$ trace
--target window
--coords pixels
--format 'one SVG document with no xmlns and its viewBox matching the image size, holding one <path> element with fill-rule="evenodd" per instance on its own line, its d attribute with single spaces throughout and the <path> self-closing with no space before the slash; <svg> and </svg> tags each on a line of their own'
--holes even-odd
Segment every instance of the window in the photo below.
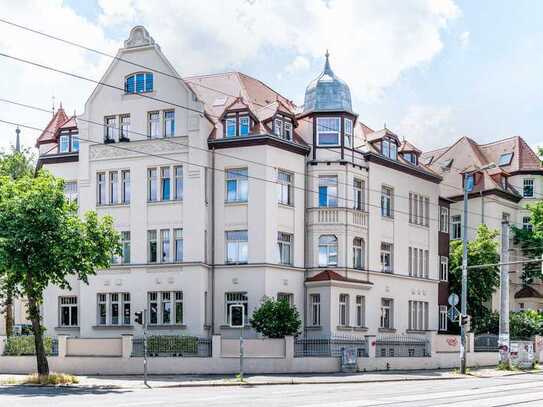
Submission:
<svg viewBox="0 0 543 407">
<path fill-rule="evenodd" d="M 278 293 L 277 296 L 277 301 L 285 301 L 292 307 L 294 303 L 294 299 L 293 301 L 294 295 L 291 293 Z"/>
<path fill-rule="evenodd" d="M 157 169 L 155 168 L 151 168 L 147 170 L 148 178 L 148 201 L 157 201 Z"/>
<path fill-rule="evenodd" d="M 130 231 L 122 231 L 121 234 L 121 241 L 122 251 L 121 262 L 124 264 L 129 264 L 131 259 Z"/>
<path fill-rule="evenodd" d="M 365 298 L 366 297 L 358 295 L 360 296 L 356 296 L 356 326 L 359 327 L 365 327 Z"/>
<path fill-rule="evenodd" d="M 232 305 L 244 305 L 244 318 L 247 323 L 248 321 L 248 300 L 247 293 L 239 292 L 230 292 L 225 294 L 225 323 L 229 325 L 231 324 L 231 309 Z"/>
<path fill-rule="evenodd" d="M 353 182 L 353 200 L 354 206 L 353 204 L 354 209 L 359 210 L 364 210 L 365 208 L 364 195 L 364 181 L 358 179 L 354 179 Z"/>
<path fill-rule="evenodd" d="M 380 319 L 380 328 L 387 329 L 393 329 L 393 299 L 381 298 Z"/>
<path fill-rule="evenodd" d="M 114 171 L 109 173 L 109 203 L 112 204 L 117 204 L 118 202 L 118 172 Z"/>
<path fill-rule="evenodd" d="M 97 174 L 97 204 L 100 205 L 104 205 L 106 202 L 106 174 L 102 172 L 98 173 Z"/>
<path fill-rule="evenodd" d="M 160 113 L 158 112 L 152 112 L 148 114 L 148 137 L 152 139 L 155 138 L 159 138 L 160 136 Z"/>
<path fill-rule="evenodd" d="M 430 202 L 429 198 L 416 193 L 409 192 L 409 222 L 413 224 L 424 226 L 429 226 L 429 210 Z"/>
<path fill-rule="evenodd" d="M 337 207 L 338 203 L 338 190 L 337 186 L 338 182 L 337 176 L 319 176 L 319 207 Z"/>
<path fill-rule="evenodd" d="M 166 200 L 170 200 L 170 167 L 163 167 L 160 169 L 161 185 L 161 200 L 166 201 Z"/>
<path fill-rule="evenodd" d="M 237 122 L 235 118 L 227 118 L 225 122 L 226 122 L 226 136 L 227 138 L 232 137 L 236 137 L 237 135 Z"/>
<path fill-rule="evenodd" d="M 414 153 L 404 153 L 403 156 L 404 159 L 409 162 L 415 165 L 417 165 L 418 161 L 417 155 Z"/>
<path fill-rule="evenodd" d="M 444 256 L 440 256 L 440 280 L 443 281 L 448 281 L 448 257 Z"/>
<path fill-rule="evenodd" d="M 149 92 L 153 91 L 153 74 L 149 72 L 142 73 L 138 73 L 128 76 L 125 80 L 125 93 L 136 93 Z"/>
<path fill-rule="evenodd" d="M 278 172 L 278 202 L 282 204 L 291 206 L 293 203 L 293 174 L 280 170 Z"/>
<path fill-rule="evenodd" d="M 77 296 L 65 296 L 63 297 L 59 297 L 59 318 L 60 322 L 59 325 L 65 327 L 78 326 L 78 313 Z"/>
<path fill-rule="evenodd" d="M 73 202 L 77 203 L 78 201 L 78 194 L 77 181 L 69 181 L 64 183 L 64 193 L 65 197 L 69 202 Z"/>
<path fill-rule="evenodd" d="M 397 158 L 397 145 L 395 141 L 391 139 L 387 138 L 382 139 L 382 144 L 381 151 L 384 156 L 391 159 L 396 160 Z"/>
<path fill-rule="evenodd" d="M 534 195 L 534 179 L 524 179 L 523 182 L 523 197 L 533 197 Z"/>
<path fill-rule="evenodd" d="M 393 271 L 393 245 L 389 243 L 382 242 L 381 245 L 380 259 L 381 263 L 382 271 L 388 273 L 392 273 Z"/>
<path fill-rule="evenodd" d="M 131 321 L 130 297 L 130 293 L 99 293 L 97 296 L 97 315 L 98 325 L 130 325 Z"/>
<path fill-rule="evenodd" d="M 317 117 L 317 138 L 319 146 L 339 146 L 340 122 L 340 118 L 336 117 L 328 118 L 323 118 Z"/>
<path fill-rule="evenodd" d="M 409 321 L 408 325 L 410 330 L 428 330 L 428 311 L 429 303 L 422 301 L 409 301 L 408 305 L 409 305 L 408 313 L 409 317 Z"/>
<path fill-rule="evenodd" d="M 157 261 L 157 234 L 156 230 L 149 230 L 148 233 L 148 262 L 151 263 L 156 263 Z"/>
<path fill-rule="evenodd" d="M 440 305 L 439 308 L 439 330 L 442 331 L 447 331 L 448 327 L 448 322 L 447 305 Z"/>
<path fill-rule="evenodd" d="M 226 236 L 226 263 L 247 263 L 248 259 L 248 235 L 247 230 L 242 230 L 238 231 L 229 231 L 225 232 Z"/>
<path fill-rule="evenodd" d="M 358 269 L 363 269 L 364 267 L 364 241 L 360 238 L 354 238 L 353 241 L 353 268 Z"/>
<path fill-rule="evenodd" d="M 69 135 L 65 135 L 61 134 L 59 138 L 59 152 L 62 153 L 69 152 L 69 146 L 70 148 L 69 139 Z"/>
<path fill-rule="evenodd" d="M 523 216 L 522 219 L 522 229 L 530 232 L 533 230 L 533 227 L 531 223 L 531 216 Z"/>
<path fill-rule="evenodd" d="M 181 166 L 176 166 L 174 167 L 175 179 L 175 199 L 178 200 L 182 200 L 183 198 L 183 167 Z"/>
<path fill-rule="evenodd" d="M 337 266 L 337 250 L 338 244 L 336 236 L 332 235 L 323 235 L 319 237 L 319 267 L 333 266 Z"/>
<path fill-rule="evenodd" d="M 273 126 L 274 134 L 275 134 L 281 137 L 283 136 L 283 120 L 279 118 L 278 118 L 274 120 Z"/>
<path fill-rule="evenodd" d="M 250 120 L 248 116 L 243 116 L 239 118 L 240 134 L 240 136 L 247 136 L 249 135 L 250 127 Z"/>
<path fill-rule="evenodd" d="M 292 265 L 292 245 L 293 235 L 281 232 L 278 232 L 278 242 L 279 260 L 280 264 L 288 265 Z"/>
<path fill-rule="evenodd" d="M 510 165 L 511 161 L 512 161 L 513 153 L 503 153 L 505 154 L 501 154 L 498 164 L 500 166 L 505 166 Z"/>
<path fill-rule="evenodd" d="M 453 215 L 451 218 L 451 234 L 452 234 L 451 238 L 454 239 L 461 239 L 462 237 L 461 215 Z"/>
<path fill-rule="evenodd" d="M 440 232 L 447 233 L 449 232 L 449 209 L 446 207 L 440 207 L 440 222 L 439 224 Z"/>
<path fill-rule="evenodd" d="M 120 117 L 120 139 L 127 140 L 129 140 L 130 124 L 130 115 L 123 115 L 121 116 Z"/>
<path fill-rule="evenodd" d="M 105 120 L 105 126 L 104 128 L 105 132 L 105 140 L 108 141 L 115 141 L 117 138 L 117 130 L 116 117 L 112 116 L 113 117 L 106 117 Z"/>
<path fill-rule="evenodd" d="M 170 260 L 170 230 L 168 229 L 164 229 L 160 231 L 161 249 L 161 254 L 160 261 L 163 262 L 169 262 Z"/>
<path fill-rule="evenodd" d="M 174 257 L 175 255 L 174 260 L 177 262 L 182 262 L 183 260 L 183 229 L 177 228 L 179 229 L 174 229 L 175 248 Z"/>
<path fill-rule="evenodd" d="M 149 325 L 160 325 L 183 324 L 183 292 L 179 291 L 163 291 L 161 292 L 148 292 L 149 316 Z"/>
<path fill-rule="evenodd" d="M 164 114 L 164 136 L 167 137 L 174 137 L 175 135 L 175 111 L 165 111 Z"/>
<path fill-rule="evenodd" d="M 353 146 L 353 121 L 350 119 L 345 118 L 344 121 L 344 146 L 350 148 L 354 147 Z"/>
<path fill-rule="evenodd" d="M 121 200 L 123 204 L 129 204 L 131 199 L 131 191 L 130 174 L 130 170 L 122 170 L 121 173 Z"/>
<path fill-rule="evenodd" d="M 285 120 L 284 122 L 283 133 L 283 138 L 289 141 L 293 140 L 292 139 L 292 123 L 289 121 Z"/>
<path fill-rule="evenodd" d="M 242 168 L 240 169 L 231 169 L 226 171 L 226 202 L 247 202 L 248 196 L 248 172 L 247 168 Z"/>
<path fill-rule="evenodd" d="M 311 325 L 314 326 L 319 326 L 321 325 L 320 312 L 320 294 L 310 294 L 310 301 L 311 321 Z"/>
<path fill-rule="evenodd" d="M 429 251 L 413 247 L 408 247 L 408 266 L 409 276 L 421 278 L 429 278 Z"/>
<path fill-rule="evenodd" d="M 384 186 L 382 187 L 381 200 L 381 212 L 382 216 L 387 217 L 392 217 L 393 215 L 393 189 L 389 187 Z"/>
<path fill-rule="evenodd" d="M 349 296 L 346 294 L 340 294 L 339 297 L 339 325 L 345 327 L 349 326 Z"/>
</svg>

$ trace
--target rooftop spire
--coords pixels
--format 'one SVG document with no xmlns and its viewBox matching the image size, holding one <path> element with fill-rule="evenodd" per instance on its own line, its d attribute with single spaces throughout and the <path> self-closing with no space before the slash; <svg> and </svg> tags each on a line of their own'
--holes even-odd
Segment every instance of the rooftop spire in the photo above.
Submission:
<svg viewBox="0 0 543 407">
<path fill-rule="evenodd" d="M 333 73 L 330 66 L 329 58 L 330 54 L 327 48 L 325 55 L 326 60 L 325 62 L 324 73 L 327 74 L 332 75 Z"/>
<path fill-rule="evenodd" d="M 15 149 L 18 153 L 19 152 L 21 151 L 20 144 L 20 133 L 21 131 L 18 125 L 15 131 L 16 133 L 16 142 Z"/>
</svg>

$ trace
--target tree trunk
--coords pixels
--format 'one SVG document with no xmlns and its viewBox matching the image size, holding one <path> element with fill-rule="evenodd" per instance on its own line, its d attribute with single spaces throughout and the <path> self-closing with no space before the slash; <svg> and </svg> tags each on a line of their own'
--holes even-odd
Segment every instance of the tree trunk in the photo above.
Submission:
<svg viewBox="0 0 543 407">
<path fill-rule="evenodd" d="M 9 294 L 8 294 L 4 305 L 5 307 L 5 326 L 6 336 L 9 337 L 13 335 L 14 318 L 13 311 L 13 297 Z"/>
<path fill-rule="evenodd" d="M 43 331 L 41 326 L 40 315 L 39 307 L 35 299 L 29 296 L 28 298 L 29 314 L 31 320 L 32 326 L 32 330 L 34 335 L 36 355 L 38 375 L 42 375 L 49 375 L 49 369 L 45 348 L 43 342 Z"/>
</svg>

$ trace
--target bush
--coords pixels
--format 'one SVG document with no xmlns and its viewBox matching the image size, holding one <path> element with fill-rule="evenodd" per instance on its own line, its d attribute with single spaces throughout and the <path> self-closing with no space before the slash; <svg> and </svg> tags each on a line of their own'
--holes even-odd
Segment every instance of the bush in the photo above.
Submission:
<svg viewBox="0 0 543 407">
<path fill-rule="evenodd" d="M 512 338 L 530 338 L 535 335 L 543 335 L 543 314 L 532 310 L 526 310 L 528 311 L 516 312 L 512 312 L 510 315 L 510 334 Z"/>
<path fill-rule="evenodd" d="M 148 353 L 151 354 L 169 353 L 178 354 L 198 354 L 198 338 L 196 337 L 189 336 L 157 335 L 148 337 L 147 341 Z"/>
<path fill-rule="evenodd" d="M 301 326 L 301 322 L 299 314 L 295 307 L 291 306 L 287 300 L 283 300 L 277 301 L 272 298 L 265 298 L 260 307 L 254 311 L 250 322 L 252 327 L 259 333 L 270 338 L 282 338 L 286 336 L 294 335 L 298 334 Z"/>
<path fill-rule="evenodd" d="M 26 384 L 56 385 L 79 384 L 79 379 L 75 376 L 70 374 L 58 373 L 51 373 L 48 375 L 40 375 L 36 373 L 31 375 L 30 375 L 25 379 L 23 383 Z"/>
<path fill-rule="evenodd" d="M 12 336 L 8 338 L 7 337 L 4 353 L 7 356 L 35 355 L 35 349 L 34 336 L 30 335 L 28 336 Z M 53 339 L 50 337 L 44 337 L 43 339 L 45 350 L 47 355 L 51 355 L 53 346 Z"/>
</svg>

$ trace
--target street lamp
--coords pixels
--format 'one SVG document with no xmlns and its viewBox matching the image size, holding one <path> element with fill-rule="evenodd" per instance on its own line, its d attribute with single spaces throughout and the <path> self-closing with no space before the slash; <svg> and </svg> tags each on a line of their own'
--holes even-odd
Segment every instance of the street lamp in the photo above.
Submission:
<svg viewBox="0 0 543 407">
<path fill-rule="evenodd" d="M 461 374 L 466 374 L 466 324 L 463 323 L 466 319 L 462 317 L 467 316 L 467 287 L 468 283 L 467 276 L 467 260 L 468 255 L 467 244 L 467 226 L 468 204 L 468 196 L 474 185 L 474 179 L 473 174 L 480 171 L 491 169 L 497 166 L 493 162 L 483 166 L 464 173 L 463 190 L 464 194 L 462 240 L 463 247 L 462 264 L 461 295 L 461 311 L 460 322 L 461 334 L 460 357 L 460 370 Z"/>
</svg>

